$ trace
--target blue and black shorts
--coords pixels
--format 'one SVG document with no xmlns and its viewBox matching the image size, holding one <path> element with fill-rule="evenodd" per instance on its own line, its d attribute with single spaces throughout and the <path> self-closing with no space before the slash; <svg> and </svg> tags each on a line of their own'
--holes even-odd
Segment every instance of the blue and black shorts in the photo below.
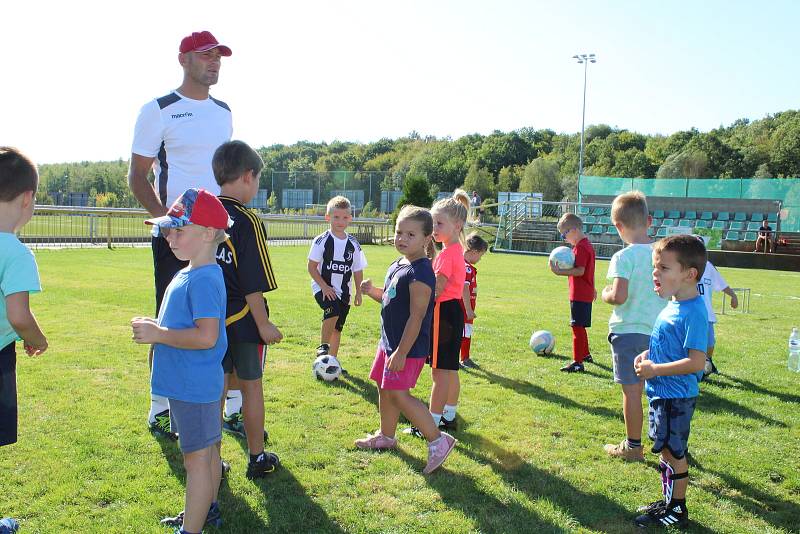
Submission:
<svg viewBox="0 0 800 534">
<path fill-rule="evenodd" d="M 16 356 L 15 343 L 13 342 L 0 349 L 0 446 L 12 444 L 17 442 L 18 414 L 16 380 Z"/>
<path fill-rule="evenodd" d="M 665 448 L 677 459 L 683 458 L 687 454 L 691 420 L 696 404 L 696 397 L 682 398 L 654 399 L 649 402 L 649 428 L 648 437 L 653 440 L 652 453 L 659 453 Z"/>
<path fill-rule="evenodd" d="M 591 327 L 592 302 L 570 301 L 571 319 L 570 326 L 581 326 L 587 328 Z"/>
</svg>

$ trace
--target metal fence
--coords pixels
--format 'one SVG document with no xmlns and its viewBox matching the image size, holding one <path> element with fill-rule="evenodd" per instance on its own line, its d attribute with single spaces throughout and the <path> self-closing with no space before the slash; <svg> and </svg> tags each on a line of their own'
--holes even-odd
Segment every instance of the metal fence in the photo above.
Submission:
<svg viewBox="0 0 800 534">
<path fill-rule="evenodd" d="M 107 208 L 36 206 L 33 218 L 19 232 L 19 239 L 33 248 L 60 248 L 105 246 L 109 248 L 124 246 L 145 246 L 150 244 L 151 238 L 150 227 L 143 223 L 149 216 L 145 210 Z M 264 223 L 270 245 L 285 245 L 306 244 L 314 237 L 330 227 L 322 216 L 294 216 L 261 214 L 260 217 Z M 363 244 L 385 244 L 393 235 L 393 228 L 387 219 L 354 219 L 348 230 Z"/>
<path fill-rule="evenodd" d="M 329 199 L 337 195 L 342 195 L 349 198 L 356 213 L 358 213 L 369 203 L 373 210 L 383 213 L 392 213 L 399 198 L 403 180 L 391 173 L 382 171 L 335 171 L 327 172 L 305 171 L 273 171 L 268 179 L 266 197 L 267 201 L 274 194 L 274 205 L 257 206 L 274 210 L 297 210 L 313 204 L 326 204 Z"/>
</svg>

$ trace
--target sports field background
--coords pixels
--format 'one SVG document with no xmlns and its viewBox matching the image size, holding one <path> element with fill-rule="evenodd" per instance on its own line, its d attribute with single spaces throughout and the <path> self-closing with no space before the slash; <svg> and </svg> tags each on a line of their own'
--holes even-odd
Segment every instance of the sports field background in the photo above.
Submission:
<svg viewBox="0 0 800 534">
<path fill-rule="evenodd" d="M 648 464 L 627 464 L 607 458 L 601 446 L 623 438 L 619 387 L 613 385 L 606 334 L 610 306 L 597 302 L 589 337 L 595 361 L 582 376 L 559 373 L 570 352 L 566 279 L 550 274 L 544 257 L 487 254 L 479 265 L 479 294 L 473 351 L 482 368 L 462 374 L 459 444 L 442 469 L 427 477 L 420 474 L 427 454 L 424 442 L 402 436 L 398 452 L 377 453 L 354 450 L 352 440 L 377 427 L 376 390 L 367 377 L 379 332 L 379 306 L 370 300 L 350 312 L 340 357 L 351 375 L 332 386 L 312 380 L 310 366 L 319 333 L 319 310 L 310 293 L 304 247 L 273 247 L 271 253 L 280 289 L 268 295 L 273 318 L 287 337 L 268 354 L 265 388 L 269 449 L 279 453 L 284 467 L 263 481 L 246 480 L 245 441 L 225 435 L 222 454 L 234 467 L 220 494 L 225 532 L 511 532 L 632 531 L 633 509 L 660 496 L 655 455 L 648 454 Z M 152 438 L 145 426 L 149 389 L 146 350 L 130 341 L 129 318 L 152 313 L 152 266 L 149 248 L 36 251 L 45 292 L 32 298 L 32 306 L 50 340 L 50 349 L 38 359 L 19 355 L 20 442 L 0 449 L 0 514 L 19 518 L 25 533 L 85 532 L 164 533 L 157 520 L 182 509 L 184 474 L 177 445 Z M 800 521 L 800 376 L 786 370 L 787 340 L 792 324 L 800 322 L 800 273 L 720 269 L 731 286 L 752 287 L 751 313 L 719 316 L 715 361 L 723 374 L 703 385 L 692 429 L 688 504 L 694 532 L 796 532 Z M 390 247 L 366 247 L 368 277 L 380 282 L 396 252 Z M 536 358 L 527 347 L 528 336 L 533 329 L 550 329 L 557 338 L 556 355 Z M 427 401 L 431 378 L 426 370 L 414 393 Z M 597 262 L 597 286 L 601 289 L 608 262 Z"/>
</svg>

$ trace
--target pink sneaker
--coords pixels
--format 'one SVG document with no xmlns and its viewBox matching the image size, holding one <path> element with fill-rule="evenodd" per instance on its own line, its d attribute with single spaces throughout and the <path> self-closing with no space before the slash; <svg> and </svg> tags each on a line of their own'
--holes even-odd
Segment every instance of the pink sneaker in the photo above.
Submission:
<svg viewBox="0 0 800 534">
<path fill-rule="evenodd" d="M 429 474 L 442 465 L 455 446 L 457 440 L 449 434 L 442 432 L 440 438 L 428 444 L 429 450 L 427 464 L 423 470 L 423 474 Z"/>
<path fill-rule="evenodd" d="M 390 438 L 383 435 L 379 430 L 374 434 L 369 434 L 364 438 L 355 440 L 355 446 L 360 449 L 374 449 L 378 450 L 389 449 L 394 449 L 397 444 L 396 438 Z"/>
</svg>

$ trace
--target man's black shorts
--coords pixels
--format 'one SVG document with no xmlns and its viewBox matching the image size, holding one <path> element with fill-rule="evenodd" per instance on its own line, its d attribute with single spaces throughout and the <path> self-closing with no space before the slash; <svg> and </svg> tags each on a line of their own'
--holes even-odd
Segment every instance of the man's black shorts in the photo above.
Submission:
<svg viewBox="0 0 800 534">
<path fill-rule="evenodd" d="M 0 349 L 0 446 L 16 443 L 17 439 L 18 415 L 16 381 L 16 358 L 15 343 L 13 342 Z"/>
<path fill-rule="evenodd" d="M 581 326 L 587 328 L 591 327 L 592 302 L 570 301 L 571 317 L 570 326 Z"/>
<path fill-rule="evenodd" d="M 336 330 L 341 332 L 346 321 L 350 309 L 350 305 L 345 303 L 338 297 L 334 300 L 323 300 L 323 295 L 321 291 L 315 294 L 315 298 L 318 304 L 323 311 L 323 321 L 333 317 L 338 317 L 335 326 Z"/>
<path fill-rule="evenodd" d="M 188 265 L 188 261 L 182 261 L 177 259 L 170 248 L 166 239 L 160 235 L 157 237 L 153 237 L 151 241 L 151 245 L 153 257 L 154 269 L 156 305 L 156 314 L 157 316 L 167 287 L 177 273 L 179 271 Z"/>
</svg>

